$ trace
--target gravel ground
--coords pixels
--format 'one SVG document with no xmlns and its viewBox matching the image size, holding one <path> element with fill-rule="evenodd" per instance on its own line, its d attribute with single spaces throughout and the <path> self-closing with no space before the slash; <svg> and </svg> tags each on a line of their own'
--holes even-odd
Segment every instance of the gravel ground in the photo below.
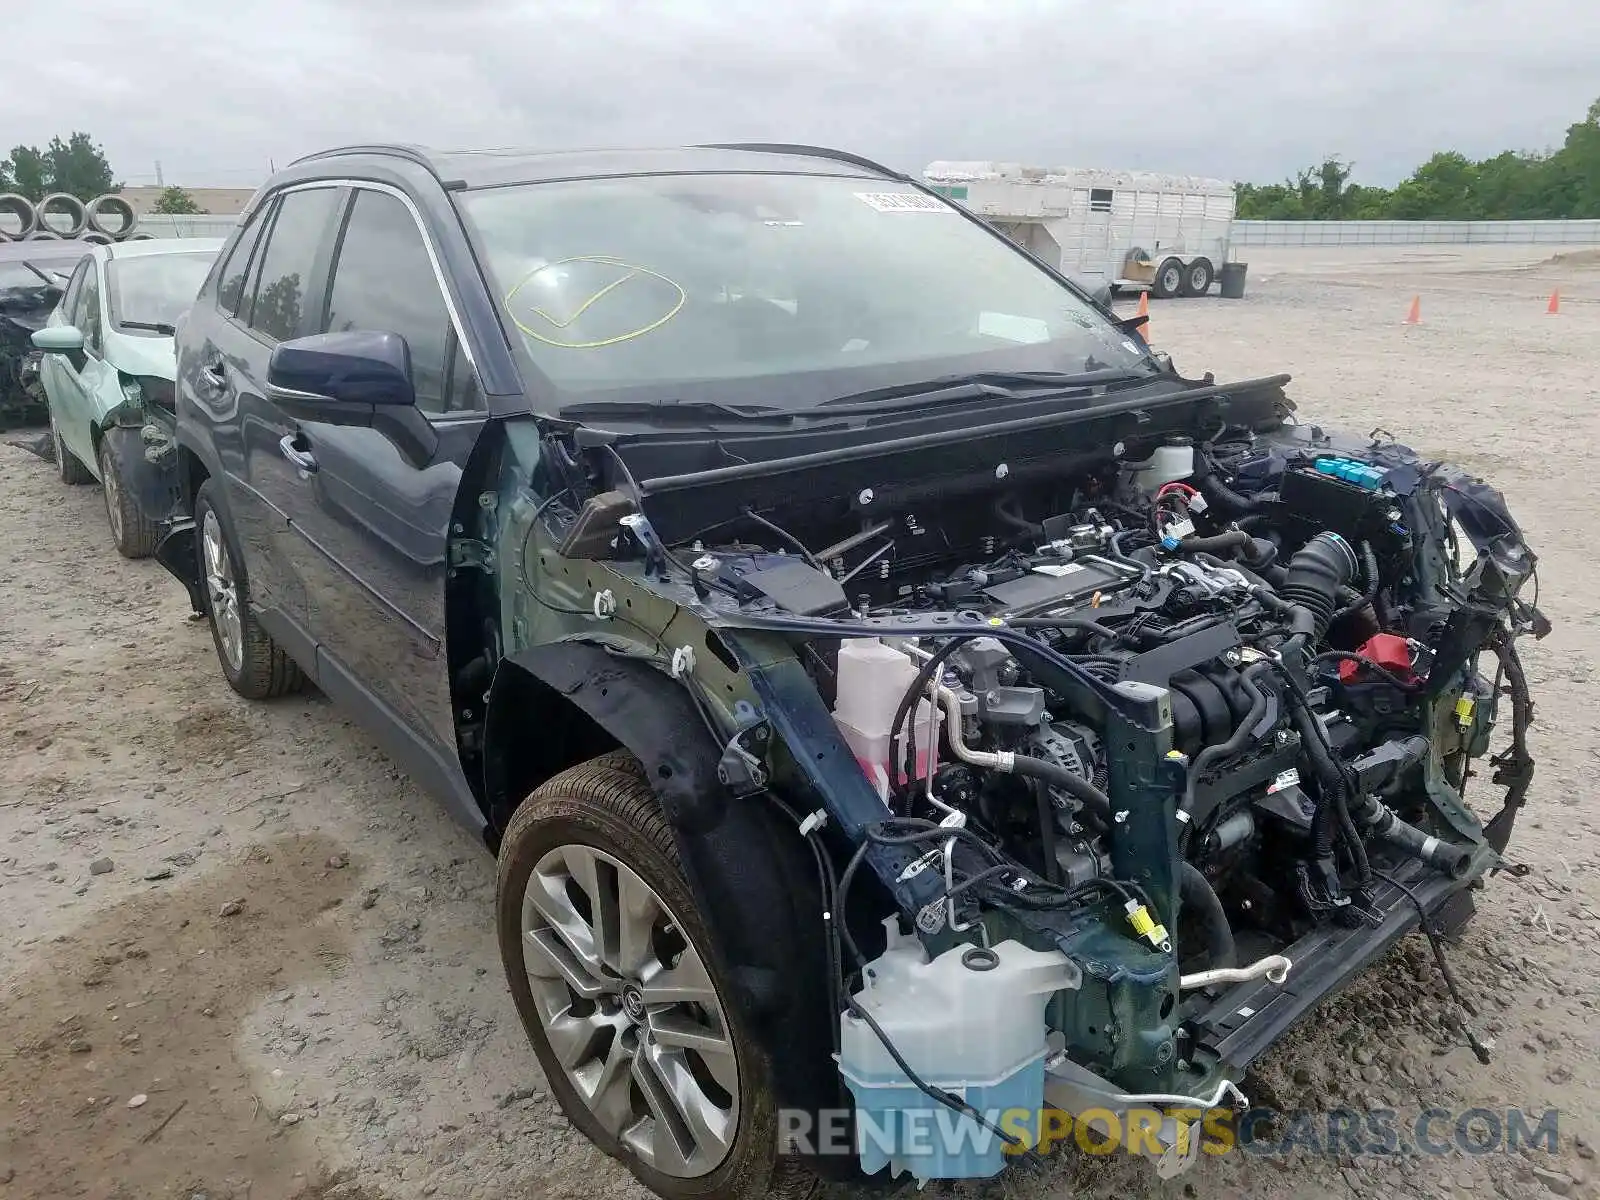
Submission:
<svg viewBox="0 0 1600 1200">
<path fill-rule="evenodd" d="M 547 1094 L 505 992 L 490 927 L 494 864 L 356 728 L 317 696 L 251 706 L 225 688 L 204 625 L 188 621 L 180 591 L 156 563 L 125 563 L 110 549 L 99 489 L 61 486 L 51 466 L 17 448 L 0 447 L 0 736 L 11 750 L 0 805 L 0 1189 L 5 1198 L 367 1197 L 641 1196 L 628 1176 L 569 1129 Z M 1421 1108 L 1561 1110 L 1558 1153 L 1217 1156 L 1163 1185 L 1142 1162 L 1069 1153 L 982 1187 L 931 1186 L 950 1196 L 1339 1196 L 1589 1195 L 1600 1123 L 1583 1102 L 1596 1080 L 1600 882 L 1592 698 L 1600 646 L 1600 571 L 1591 551 L 1600 493 L 1580 486 L 1583 456 L 1600 445 L 1600 255 L 1530 248 L 1255 251 L 1246 300 L 1157 304 L 1153 336 L 1187 371 L 1233 378 L 1290 370 L 1303 412 L 1362 433 L 1381 424 L 1428 453 L 1453 457 L 1502 485 L 1543 559 L 1543 604 L 1557 632 L 1525 650 L 1539 705 L 1534 744 L 1541 771 L 1512 849 L 1532 875 L 1492 880 L 1452 964 L 1496 1044 L 1492 1063 L 1481 1066 L 1446 1026 L 1443 986 L 1424 944 L 1414 937 L 1267 1058 L 1246 1084 L 1254 1099 L 1278 1109 L 1396 1108 L 1401 1130 Z M 1413 295 L 1421 295 L 1422 325 L 1400 324 Z M 1544 299 L 1559 287 L 1563 314 L 1547 318 Z"/>
</svg>

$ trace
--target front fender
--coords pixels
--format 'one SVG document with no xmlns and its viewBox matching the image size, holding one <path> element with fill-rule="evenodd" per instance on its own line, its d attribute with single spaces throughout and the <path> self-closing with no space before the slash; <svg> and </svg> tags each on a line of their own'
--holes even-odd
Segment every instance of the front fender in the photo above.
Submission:
<svg viewBox="0 0 1600 1200">
<path fill-rule="evenodd" d="M 798 832 L 785 827 L 779 808 L 761 795 L 734 798 L 717 779 L 720 751 L 685 686 L 645 662 L 615 655 L 590 642 L 564 641 L 521 650 L 501 664 L 491 695 L 486 741 L 530 734 L 516 729 L 519 713 L 494 701 L 506 671 L 524 671 L 578 709 L 634 755 L 644 767 L 675 834 L 683 870 L 715 943 L 713 948 L 735 990 L 733 1000 L 769 1057 L 779 1107 L 819 1112 L 842 1104 L 840 1081 L 832 1060 L 833 1022 L 816 866 Z M 494 797 L 497 782 L 491 769 L 485 788 Z"/>
</svg>

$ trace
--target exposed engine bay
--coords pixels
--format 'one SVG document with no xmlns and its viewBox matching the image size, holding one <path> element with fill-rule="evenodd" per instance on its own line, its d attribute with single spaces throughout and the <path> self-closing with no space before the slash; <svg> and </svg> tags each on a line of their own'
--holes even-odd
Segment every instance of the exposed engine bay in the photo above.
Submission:
<svg viewBox="0 0 1600 1200">
<path fill-rule="evenodd" d="M 662 538 L 634 523 L 648 578 L 652 558 L 736 652 L 742 636 L 787 638 L 853 761 L 854 782 L 821 775 L 830 753 L 804 721 L 775 714 L 813 702 L 769 679 L 763 716 L 728 742 L 724 780 L 821 798 L 801 827 L 845 867 L 828 885 L 840 1023 L 836 1057 L 861 1121 L 889 1131 L 861 1142 L 861 1164 L 947 1178 L 995 1173 L 1002 1146 L 936 1161 L 905 1156 L 895 1125 L 917 1107 L 957 1109 L 1001 1137 L 991 1113 L 1097 1101 L 1108 1085 L 1122 1100 L 1203 1108 L 1226 1102 L 1246 1064 L 1409 929 L 1459 925 L 1470 912 L 1469 886 L 1491 871 L 1516 869 L 1502 855 L 1533 775 L 1526 738 L 1533 711 L 1515 640 L 1550 628 L 1536 607 L 1536 559 L 1495 489 L 1388 439 L 1343 440 L 1288 419 L 1267 428 L 1227 425 L 1200 439 L 1174 432 L 1081 458 L 1082 470 L 1011 481 L 1002 463 L 984 488 L 925 489 L 764 506 L 689 539 Z M 1485 775 L 1506 794 L 1480 818 L 1471 783 Z M 875 798 L 869 805 L 837 798 L 864 780 Z"/>
</svg>

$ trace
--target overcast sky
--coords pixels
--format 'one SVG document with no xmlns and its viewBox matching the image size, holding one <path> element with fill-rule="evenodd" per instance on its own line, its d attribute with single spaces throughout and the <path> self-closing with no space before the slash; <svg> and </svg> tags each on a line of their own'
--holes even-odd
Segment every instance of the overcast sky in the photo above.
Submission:
<svg viewBox="0 0 1600 1200">
<path fill-rule="evenodd" d="M 168 184 L 254 186 L 274 161 L 357 139 L 408 140 L 441 147 L 637 145 L 735 139 L 819 142 L 850 149 L 913 171 L 939 157 L 1174 171 L 1271 182 L 1332 152 L 1355 160 L 1358 181 L 1390 185 L 1437 148 L 1474 154 L 1554 147 L 1600 92 L 1600 5 L 1591 0 L 939 0 L 536 0 L 54 0 L 11 5 L 0 28 L 0 152 L 82 128 L 102 143 L 120 180 L 153 184 L 158 159 Z"/>
</svg>

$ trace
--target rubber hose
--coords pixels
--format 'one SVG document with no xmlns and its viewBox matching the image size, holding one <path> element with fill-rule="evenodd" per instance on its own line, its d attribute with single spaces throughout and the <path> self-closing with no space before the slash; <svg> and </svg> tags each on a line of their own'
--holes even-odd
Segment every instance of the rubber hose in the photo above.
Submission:
<svg viewBox="0 0 1600 1200">
<path fill-rule="evenodd" d="M 1365 574 L 1366 586 L 1356 599 L 1337 610 L 1330 619 L 1330 626 L 1352 615 L 1373 602 L 1377 594 L 1380 584 L 1379 571 L 1375 553 L 1369 541 L 1363 541 L 1360 546 L 1361 562 Z"/>
<path fill-rule="evenodd" d="M 1240 752 L 1251 742 L 1251 730 L 1265 715 L 1268 704 L 1266 693 L 1256 685 L 1256 680 L 1274 669 L 1270 663 L 1258 662 L 1250 666 L 1238 677 L 1240 686 L 1250 698 L 1251 707 L 1228 740 L 1205 748 L 1196 756 L 1188 772 L 1184 796 L 1179 807 L 1180 812 L 1192 815 L 1196 788 L 1203 771 L 1216 762 Z M 1192 827 L 1190 822 L 1184 821 L 1182 833 L 1187 834 Z"/>
<path fill-rule="evenodd" d="M 1259 571 L 1272 566 L 1276 561 L 1279 551 L 1277 544 L 1267 539 L 1253 536 L 1251 549 L 1245 554 L 1245 562 L 1253 568 Z"/>
<path fill-rule="evenodd" d="M 1185 861 L 1178 864 L 1177 880 L 1180 911 L 1193 908 L 1200 914 L 1207 932 L 1209 967 L 1213 969 L 1233 967 L 1236 962 L 1236 946 L 1227 916 L 1219 898 L 1201 871 L 1191 863 Z"/>
<path fill-rule="evenodd" d="M 1312 636 L 1316 642 L 1322 642 L 1337 605 L 1338 590 L 1349 583 L 1358 568 L 1355 552 L 1343 537 L 1326 530 L 1312 538 L 1292 557 L 1287 566 L 1287 579 L 1279 590 L 1284 598 L 1313 612 L 1315 620 Z"/>
<path fill-rule="evenodd" d="M 1335 830 L 1337 797 L 1345 791 L 1346 785 L 1343 773 L 1327 752 L 1316 716 L 1296 695 L 1291 703 L 1293 718 L 1301 738 L 1301 749 L 1308 761 L 1319 785 L 1312 825 L 1313 858 L 1331 857 Z"/>
<path fill-rule="evenodd" d="M 1108 828 L 1112 826 L 1110 797 L 1090 782 L 1068 769 L 1045 760 L 1017 753 L 1014 760 L 1013 773 L 1026 778 L 1037 779 L 1058 787 L 1080 801 Z"/>
<path fill-rule="evenodd" d="M 909 779 L 915 778 L 915 766 L 916 748 L 914 722 L 909 721 L 914 706 L 943 662 L 971 638 L 953 638 L 927 659 L 901 699 L 890 731 L 891 789 L 898 789 L 899 781 L 895 771 L 893 750 L 904 734 L 905 747 L 903 773 Z"/>
<path fill-rule="evenodd" d="M 1154 572 L 1151 566 L 1127 555 L 1121 548 L 1121 540 L 1126 531 L 1113 535 L 1109 540 L 1108 556 L 1115 560 L 1124 563 L 1137 569 L 1141 572 L 1141 583 L 1148 581 Z"/>
<path fill-rule="evenodd" d="M 1034 535 L 1042 534 L 1043 526 L 1028 520 L 1020 512 L 1012 512 L 1009 507 L 1010 496 L 997 499 L 993 509 L 996 516 L 1005 523 L 1023 533 Z"/>
<path fill-rule="evenodd" d="M 1273 611 L 1290 622 L 1292 632 L 1303 640 L 1309 638 L 1314 634 L 1316 617 L 1312 610 L 1302 605 L 1291 603 L 1270 589 L 1265 587 L 1252 589 L 1252 595 L 1265 607 Z"/>
<path fill-rule="evenodd" d="M 1472 853 L 1469 849 L 1441 840 L 1406 822 L 1376 798 L 1362 792 L 1349 810 L 1353 821 L 1372 835 L 1454 878 L 1461 878 L 1469 867 Z"/>
<path fill-rule="evenodd" d="M 1233 529 L 1209 536 L 1192 535 L 1181 540 L 1177 548 L 1179 552 L 1185 554 L 1208 553 L 1217 554 L 1232 550 L 1239 550 L 1250 546 L 1252 542 L 1251 536 L 1242 530 Z"/>
<path fill-rule="evenodd" d="M 1200 453 L 1195 456 L 1193 478 L 1196 486 L 1208 503 L 1230 517 L 1239 517 L 1260 512 L 1264 506 L 1263 500 L 1245 496 L 1222 483 L 1214 474 L 1212 464 L 1207 455 Z"/>
</svg>

